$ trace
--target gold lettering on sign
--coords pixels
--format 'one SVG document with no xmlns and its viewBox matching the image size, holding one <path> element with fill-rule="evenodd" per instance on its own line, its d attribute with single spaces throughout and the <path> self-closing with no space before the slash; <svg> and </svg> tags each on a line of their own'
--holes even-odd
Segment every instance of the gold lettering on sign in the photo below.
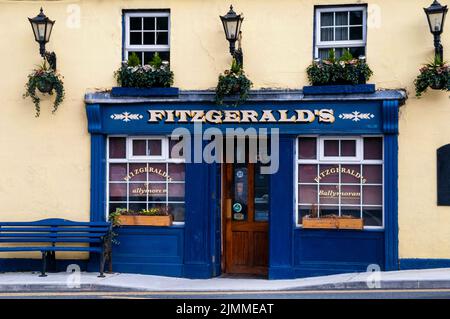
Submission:
<svg viewBox="0 0 450 319">
<path fill-rule="evenodd" d="M 324 171 L 319 172 L 319 175 L 315 178 L 314 179 L 317 183 L 325 177 L 331 175 L 340 173 L 350 175 L 356 178 L 357 179 L 361 179 L 361 183 L 365 183 L 366 179 L 358 172 L 353 169 L 351 169 L 343 167 L 333 167 L 333 168 L 322 170 Z"/>
<path fill-rule="evenodd" d="M 150 166 L 149 167 L 145 166 L 147 167 L 143 167 L 135 169 L 129 172 L 129 174 L 125 177 L 124 178 L 125 181 L 129 181 L 132 178 L 141 174 L 148 173 L 152 173 L 160 176 L 166 178 L 171 183 L 172 179 L 168 174 L 167 172 L 161 169 Z"/>
<path fill-rule="evenodd" d="M 229 123 L 312 123 L 316 121 L 319 123 L 334 123 L 335 119 L 333 109 L 295 110 L 266 110 L 255 111 L 257 110 L 179 110 L 148 110 L 149 118 L 147 123 L 157 123 L 161 122 L 170 123 L 187 123 L 204 122 L 216 124 Z"/>
</svg>

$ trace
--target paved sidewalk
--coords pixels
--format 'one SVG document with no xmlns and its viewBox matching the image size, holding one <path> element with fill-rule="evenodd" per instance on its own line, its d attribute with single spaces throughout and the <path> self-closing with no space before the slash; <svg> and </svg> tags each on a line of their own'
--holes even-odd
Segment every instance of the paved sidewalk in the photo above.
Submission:
<svg viewBox="0 0 450 319">
<path fill-rule="evenodd" d="M 0 273 L 0 292 L 39 291 L 69 291 L 78 290 L 111 291 L 179 291 L 259 291 L 306 290 L 357 289 L 363 290 L 374 289 L 450 289 L 450 268 L 443 269 L 413 270 L 373 273 L 356 273 L 286 280 L 247 279 L 227 278 L 220 277 L 211 279 L 190 279 L 145 275 L 113 273 L 115 274 L 106 274 L 106 278 L 98 278 L 96 273 L 89 273 L 83 272 L 78 274 L 60 273 L 49 273 L 47 277 L 39 277 L 39 273 Z"/>
</svg>

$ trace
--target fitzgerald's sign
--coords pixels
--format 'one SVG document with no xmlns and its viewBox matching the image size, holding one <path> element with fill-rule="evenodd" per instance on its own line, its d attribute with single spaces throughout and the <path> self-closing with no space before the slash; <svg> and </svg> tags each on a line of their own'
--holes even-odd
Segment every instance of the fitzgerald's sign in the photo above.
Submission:
<svg viewBox="0 0 450 319">
<path fill-rule="evenodd" d="M 335 120 L 333 109 L 315 109 L 311 110 L 301 109 L 294 110 L 263 110 L 259 111 L 253 110 L 168 110 L 148 110 L 149 119 L 147 123 L 157 123 L 161 122 L 168 123 L 184 123 L 197 122 L 218 124 L 225 123 L 312 123 L 316 121 L 320 123 L 333 123 Z"/>
</svg>

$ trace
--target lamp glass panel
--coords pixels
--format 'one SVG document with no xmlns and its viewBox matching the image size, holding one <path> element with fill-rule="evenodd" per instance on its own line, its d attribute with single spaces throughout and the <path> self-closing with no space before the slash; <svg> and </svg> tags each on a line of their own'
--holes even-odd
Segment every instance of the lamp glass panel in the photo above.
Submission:
<svg viewBox="0 0 450 319">
<path fill-rule="evenodd" d="M 437 32 L 441 31 L 442 28 L 443 12 L 439 12 L 437 13 L 432 13 L 428 14 L 428 18 L 432 29 L 431 31 L 433 32 Z"/>
<path fill-rule="evenodd" d="M 225 21 L 227 33 L 227 38 L 233 40 L 237 38 L 237 33 L 236 35 L 237 29 L 238 20 L 233 20 L 229 21 Z"/>
<path fill-rule="evenodd" d="M 44 23 L 39 23 L 37 26 L 38 34 L 38 38 L 39 36 L 38 40 L 41 41 L 45 40 L 45 32 L 46 24 Z"/>
<path fill-rule="evenodd" d="M 45 41 L 47 42 L 49 41 L 53 26 L 53 23 L 47 23 L 47 29 L 45 37 Z"/>
<path fill-rule="evenodd" d="M 38 24 L 36 23 L 31 23 L 33 29 L 34 35 L 36 41 L 39 41 L 39 35 Z"/>
</svg>

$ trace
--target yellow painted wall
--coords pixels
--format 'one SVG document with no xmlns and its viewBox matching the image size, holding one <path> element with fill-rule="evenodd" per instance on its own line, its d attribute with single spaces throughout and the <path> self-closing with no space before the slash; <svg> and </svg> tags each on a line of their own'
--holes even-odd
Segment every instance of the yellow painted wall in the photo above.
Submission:
<svg viewBox="0 0 450 319">
<path fill-rule="evenodd" d="M 90 145 L 83 99 L 84 93 L 89 90 L 109 88 L 115 84 L 113 72 L 121 62 L 121 10 L 129 8 L 171 8 L 171 67 L 175 74 L 175 85 L 183 89 L 206 89 L 215 87 L 217 77 L 230 63 L 228 48 L 218 16 L 227 12 L 229 1 L 217 0 L 156 0 L 152 1 L 122 0 L 80 0 L 76 1 L 0 1 L 0 8 L 0 41 L 1 66 L 0 95 L 1 99 L 0 134 L 0 220 L 33 220 L 49 217 L 60 217 L 78 220 L 89 220 Z M 369 0 L 369 21 L 367 51 L 367 60 L 374 72 L 371 82 L 379 88 L 407 88 L 410 96 L 400 115 L 399 192 L 400 258 L 450 258 L 450 207 L 436 207 L 436 149 L 450 142 L 450 105 L 449 94 L 444 92 L 430 92 L 419 100 L 414 97 L 413 81 L 421 64 L 431 58 L 433 51 L 432 39 L 422 8 L 430 4 L 432 0 Z M 242 28 L 245 69 L 257 88 L 299 88 L 307 84 L 305 70 L 312 57 L 313 29 L 313 6 L 321 4 L 340 4 L 361 3 L 360 1 L 284 0 L 233 0 L 237 12 L 243 12 L 245 17 Z M 34 118 L 34 107 L 30 99 L 22 100 L 27 73 L 41 60 L 27 18 L 35 16 L 41 4 L 48 17 L 57 20 L 47 49 L 57 52 L 59 70 L 65 77 L 66 99 L 56 115 L 50 115 L 51 99 L 43 101 L 41 118 Z M 448 53 L 450 49 L 450 27 L 448 22 L 443 37 L 444 50 Z"/>
</svg>

